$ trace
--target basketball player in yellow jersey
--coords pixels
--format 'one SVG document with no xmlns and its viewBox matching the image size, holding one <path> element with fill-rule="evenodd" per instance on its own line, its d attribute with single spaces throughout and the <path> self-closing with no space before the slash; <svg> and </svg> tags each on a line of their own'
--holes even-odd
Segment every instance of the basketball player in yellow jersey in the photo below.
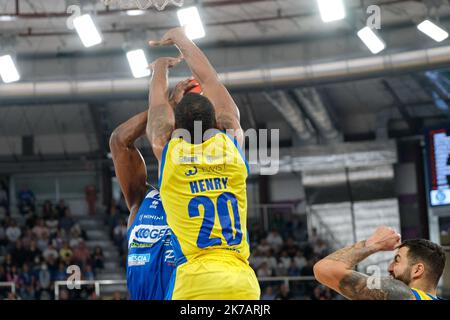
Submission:
<svg viewBox="0 0 450 320">
<path fill-rule="evenodd" d="M 219 80 L 216 72 L 200 50 L 186 35 L 183 28 L 175 28 L 166 33 L 161 41 L 150 41 L 151 46 L 168 45 L 176 45 L 189 66 L 194 77 L 199 82 L 204 94 L 187 93 L 173 110 L 167 102 L 168 68 L 180 63 L 178 58 L 159 58 L 153 64 L 152 91 L 148 116 L 147 135 L 160 165 L 159 183 L 162 202 L 167 213 L 167 221 L 174 235 L 177 260 L 177 269 L 172 279 L 172 287 L 166 299 L 188 300 L 197 299 L 255 300 L 260 298 L 260 288 L 255 273 L 248 262 L 250 252 L 247 234 L 247 208 L 246 179 L 248 175 L 248 167 L 241 149 L 243 139 L 239 111 L 231 96 Z M 171 135 L 175 129 L 183 136 Z"/>
<path fill-rule="evenodd" d="M 442 247 L 428 240 L 422 239 L 400 241 L 400 235 L 391 228 L 381 226 L 365 241 L 361 241 L 352 246 L 337 251 L 317 262 L 314 268 L 314 275 L 319 282 L 343 295 L 347 298 L 353 300 L 441 300 L 436 295 L 436 289 L 445 266 L 445 254 Z M 389 266 L 388 270 L 392 278 L 370 278 L 366 275 L 352 270 L 358 263 L 374 253 L 382 251 L 390 251 L 398 249 L 394 259 Z"/>
</svg>

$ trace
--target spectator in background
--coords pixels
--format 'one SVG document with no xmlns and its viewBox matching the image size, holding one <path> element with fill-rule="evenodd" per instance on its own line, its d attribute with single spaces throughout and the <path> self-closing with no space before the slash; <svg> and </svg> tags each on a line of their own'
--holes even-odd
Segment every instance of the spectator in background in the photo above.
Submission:
<svg viewBox="0 0 450 320">
<path fill-rule="evenodd" d="M 43 203 L 42 208 L 42 215 L 45 220 L 49 219 L 55 212 L 55 210 L 51 201 L 49 200 L 47 200 Z"/>
<path fill-rule="evenodd" d="M 85 270 L 83 276 L 84 280 L 95 280 L 95 275 L 90 264 L 86 264 L 85 266 Z"/>
<path fill-rule="evenodd" d="M 7 282 L 12 282 L 18 287 L 20 286 L 20 282 L 19 273 L 17 269 L 16 265 L 13 265 L 9 271 L 8 273 L 7 271 L 6 278 Z"/>
<path fill-rule="evenodd" d="M 6 272 L 12 268 L 13 264 L 13 262 L 12 257 L 10 253 L 8 253 L 5 257 L 5 259 L 3 263 L 3 268 L 4 266 L 5 272 Z"/>
<path fill-rule="evenodd" d="M 288 255 L 286 251 L 282 251 L 278 262 L 277 276 L 283 276 L 287 275 L 287 271 L 291 265 L 292 260 Z"/>
<path fill-rule="evenodd" d="M 270 249 L 265 255 L 263 258 L 263 261 L 267 263 L 269 267 L 272 271 L 275 271 L 277 267 L 278 263 L 276 257 L 275 259 L 275 254 L 273 250 L 274 249 Z"/>
<path fill-rule="evenodd" d="M 19 192 L 17 197 L 18 199 L 18 208 L 20 213 L 24 215 L 33 212 L 35 212 L 35 196 L 34 194 L 29 188 L 25 186 Z"/>
<path fill-rule="evenodd" d="M 15 247 L 14 248 L 11 252 L 12 260 L 15 265 L 22 265 L 27 259 L 27 251 L 23 248 L 21 240 L 17 240 L 15 243 Z"/>
<path fill-rule="evenodd" d="M 59 222 L 58 219 L 58 217 L 56 212 L 53 212 L 48 218 L 47 220 L 46 218 L 45 224 L 49 231 L 50 235 L 54 235 L 57 231 Z"/>
<path fill-rule="evenodd" d="M 50 287 L 51 277 L 47 264 L 44 261 L 41 265 L 38 275 L 39 282 L 41 290 L 42 289 L 47 289 Z"/>
<path fill-rule="evenodd" d="M 257 270 L 261 265 L 264 261 L 264 259 L 261 255 L 258 249 L 254 249 L 252 254 L 249 258 L 249 262 L 253 269 Z"/>
<path fill-rule="evenodd" d="M 269 277 L 273 276 L 273 274 L 272 270 L 271 270 L 266 262 L 263 262 L 260 267 L 257 271 L 257 276 L 260 277 Z"/>
<path fill-rule="evenodd" d="M 26 247 L 30 247 L 31 243 L 35 238 L 35 237 L 31 229 L 25 227 L 24 234 L 21 238 L 23 246 Z"/>
<path fill-rule="evenodd" d="M 25 262 L 22 266 L 22 270 L 19 276 L 19 278 L 21 286 L 29 287 L 32 283 L 33 277 L 28 264 L 26 263 Z"/>
<path fill-rule="evenodd" d="M 36 241 L 32 240 L 30 243 L 30 245 L 28 251 L 26 252 L 27 256 L 27 261 L 32 262 L 34 262 L 36 258 L 40 257 L 42 253 L 42 252 L 37 246 L 37 245 Z"/>
<path fill-rule="evenodd" d="M 35 300 L 36 298 L 36 293 L 33 285 L 29 285 L 21 289 L 20 294 L 21 298 L 24 300 Z"/>
<path fill-rule="evenodd" d="M 45 225 L 44 220 L 40 218 L 40 219 L 37 220 L 36 224 L 33 228 L 32 231 L 34 235 L 35 235 L 37 239 L 42 239 L 47 236 L 48 238 L 49 232 L 49 231 L 47 227 Z"/>
<path fill-rule="evenodd" d="M 277 251 L 281 248 L 283 244 L 283 240 L 282 238 L 276 229 L 272 229 L 272 231 L 268 234 L 266 239 L 268 244 Z"/>
<path fill-rule="evenodd" d="M 263 239 L 258 247 L 259 252 L 264 256 L 268 252 L 271 250 L 271 246 L 268 243 L 266 239 Z"/>
<path fill-rule="evenodd" d="M 45 251 L 43 252 L 43 256 L 47 263 L 48 263 L 49 259 L 57 260 L 55 259 L 57 259 L 59 255 L 53 244 L 49 244 L 49 245 Z"/>
<path fill-rule="evenodd" d="M 113 296 L 113 300 L 123 300 L 122 296 L 120 292 L 116 291 L 117 292 L 114 292 Z"/>
<path fill-rule="evenodd" d="M 68 208 L 65 203 L 64 199 L 60 199 L 59 203 L 56 206 L 56 212 L 59 218 L 65 217 L 64 216 L 67 208 Z"/>
<path fill-rule="evenodd" d="M 9 216 L 9 197 L 7 189 L 3 182 L 2 182 L 0 186 L 0 208 L 3 208 L 4 212 Z"/>
<path fill-rule="evenodd" d="M 59 227 L 67 232 L 70 232 L 70 230 L 74 225 L 75 223 L 73 219 L 69 208 L 66 208 L 64 214 L 64 216 L 60 219 L 59 223 Z"/>
<path fill-rule="evenodd" d="M 77 224 L 75 224 L 70 231 L 70 239 L 69 246 L 73 248 L 77 247 L 82 241 L 84 241 L 82 237 L 81 236 L 81 230 Z"/>
<path fill-rule="evenodd" d="M 66 269 L 64 264 L 65 263 L 61 262 L 58 264 L 58 268 L 57 271 L 53 274 L 52 279 L 52 281 L 63 281 L 67 279 L 68 274 L 66 273 Z"/>
<path fill-rule="evenodd" d="M 94 252 L 92 256 L 93 267 L 96 273 L 98 269 L 103 269 L 104 267 L 104 257 L 103 252 L 101 247 L 97 246 L 96 248 L 95 246 Z"/>
<path fill-rule="evenodd" d="M 261 296 L 261 300 L 275 300 L 276 295 L 275 294 L 272 286 L 268 286 L 264 291 L 263 295 Z"/>
<path fill-rule="evenodd" d="M 276 295 L 275 300 L 292 300 L 293 298 L 293 297 L 289 289 L 288 285 L 284 284 L 283 283 L 280 287 L 280 292 Z"/>
<path fill-rule="evenodd" d="M 287 252 L 288 256 L 292 258 L 294 257 L 299 249 L 299 247 L 292 237 L 288 237 L 290 238 L 287 238 L 286 243 L 283 245 L 282 250 L 283 251 Z"/>
<path fill-rule="evenodd" d="M 292 260 L 291 264 L 287 271 L 287 273 L 289 277 L 293 277 L 300 276 L 300 270 L 296 265 L 294 261 Z"/>
<path fill-rule="evenodd" d="M 123 219 L 120 224 L 115 227 L 113 233 L 114 237 L 114 241 L 117 246 L 121 249 L 123 240 L 127 233 L 127 223 L 125 219 Z"/>
<path fill-rule="evenodd" d="M 66 238 L 64 229 L 58 228 L 57 231 L 52 240 L 52 243 L 55 248 L 55 249 L 59 250 L 62 246 Z"/>
<path fill-rule="evenodd" d="M 315 254 L 320 257 L 323 257 L 327 255 L 328 249 L 325 243 L 322 239 L 318 238 L 316 242 L 313 246 L 313 248 L 314 254 Z"/>
<path fill-rule="evenodd" d="M 110 206 L 107 211 L 107 217 L 105 223 L 107 224 L 110 234 L 111 237 L 113 237 L 114 228 L 120 223 L 121 219 L 119 210 L 117 205 L 116 204 L 114 199 L 112 199 Z"/>
<path fill-rule="evenodd" d="M 46 250 L 50 241 L 48 233 L 44 233 L 42 238 L 38 239 L 36 243 L 37 246 L 40 251 L 42 252 Z"/>
<path fill-rule="evenodd" d="M 329 288 L 325 287 L 321 285 L 319 285 L 315 287 L 311 295 L 310 299 L 313 300 L 331 300 L 332 298 L 332 294 Z"/>
<path fill-rule="evenodd" d="M 302 268 L 300 274 L 301 272 L 301 276 L 314 276 L 313 267 L 316 261 L 312 259 L 307 261 L 307 265 Z"/>
<path fill-rule="evenodd" d="M 62 247 L 59 252 L 61 260 L 66 264 L 68 265 L 71 264 L 73 253 L 69 245 L 66 241 L 64 241 Z"/>
<path fill-rule="evenodd" d="M 15 220 L 11 220 L 11 222 L 10 226 L 7 227 L 6 232 L 6 236 L 8 241 L 12 243 L 16 242 L 20 237 L 22 233 L 20 228 L 17 226 L 17 222 Z"/>
<path fill-rule="evenodd" d="M 297 268 L 301 270 L 301 269 L 307 265 L 307 261 L 304 256 L 302 252 L 302 251 L 298 250 L 294 258 L 294 263 L 295 263 Z"/>
<path fill-rule="evenodd" d="M 73 252 L 73 256 L 75 263 L 80 264 L 83 266 L 87 265 L 87 263 L 90 257 L 90 252 L 84 241 L 85 240 L 81 240 Z"/>
<path fill-rule="evenodd" d="M 88 207 L 88 211 L 89 215 L 94 215 L 96 214 L 96 210 L 97 194 L 96 187 L 93 185 L 87 185 L 85 189 L 85 197 Z"/>
</svg>

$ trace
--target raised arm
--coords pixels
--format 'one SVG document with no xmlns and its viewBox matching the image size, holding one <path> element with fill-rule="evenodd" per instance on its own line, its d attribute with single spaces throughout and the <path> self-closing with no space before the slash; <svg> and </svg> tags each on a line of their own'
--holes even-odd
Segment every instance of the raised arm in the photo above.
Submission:
<svg viewBox="0 0 450 320">
<path fill-rule="evenodd" d="M 202 51 L 187 37 L 183 28 L 180 27 L 169 30 L 163 37 L 161 41 L 150 41 L 150 46 L 176 45 L 190 68 L 193 75 L 200 84 L 203 90 L 204 95 L 211 101 L 215 108 L 217 125 L 219 130 L 231 130 L 241 146 L 243 142 L 243 134 L 240 123 L 240 112 L 228 91 L 220 81 L 216 71 Z"/>
<path fill-rule="evenodd" d="M 130 211 L 128 222 L 128 228 L 134 219 L 141 203 L 145 196 L 147 189 L 147 172 L 144 160 L 140 152 L 135 146 L 135 141 L 145 134 L 147 119 L 147 112 L 142 112 L 122 124 L 113 131 L 109 143 L 116 174 L 118 181 L 126 202 L 127 206 Z"/>
<path fill-rule="evenodd" d="M 149 103 L 149 107 L 147 121 L 146 133 L 154 154 L 159 163 L 161 161 L 162 153 L 164 147 L 169 140 L 174 129 L 175 124 L 174 113 L 168 97 L 168 69 L 176 65 L 181 62 L 182 58 L 175 58 L 166 57 L 162 58 L 158 58 L 151 66 L 153 74 L 150 86 Z"/>
<path fill-rule="evenodd" d="M 314 275 L 319 282 L 341 294 L 347 298 L 353 300 L 413 300 L 414 296 L 409 287 L 401 281 L 389 278 L 372 279 L 368 276 L 359 272 L 353 270 L 356 265 L 371 255 L 377 252 L 394 250 L 400 243 L 400 235 L 396 233 L 393 229 L 382 226 L 378 228 L 372 236 L 368 239 L 337 251 L 333 253 L 316 263 L 314 267 Z"/>
</svg>

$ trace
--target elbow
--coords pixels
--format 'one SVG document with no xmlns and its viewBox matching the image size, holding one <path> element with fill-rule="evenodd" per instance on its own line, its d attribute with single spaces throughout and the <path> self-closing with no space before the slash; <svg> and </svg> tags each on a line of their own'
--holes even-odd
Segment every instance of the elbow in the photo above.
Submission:
<svg viewBox="0 0 450 320">
<path fill-rule="evenodd" d="M 318 282 L 322 283 L 323 285 L 323 280 L 325 272 L 325 269 L 323 265 L 323 260 L 319 260 L 313 267 L 313 270 L 314 276 Z"/>
<path fill-rule="evenodd" d="M 338 269 L 334 262 L 326 259 L 323 259 L 319 261 L 313 266 L 313 272 L 315 277 L 317 281 L 324 285 L 330 285 L 331 282 L 335 279 L 337 275 L 336 274 Z"/>
<path fill-rule="evenodd" d="M 124 141 L 120 133 L 120 129 L 119 131 L 117 127 L 112 133 L 109 140 L 109 146 L 111 151 L 112 151 L 118 147 L 121 146 L 125 145 Z"/>
</svg>

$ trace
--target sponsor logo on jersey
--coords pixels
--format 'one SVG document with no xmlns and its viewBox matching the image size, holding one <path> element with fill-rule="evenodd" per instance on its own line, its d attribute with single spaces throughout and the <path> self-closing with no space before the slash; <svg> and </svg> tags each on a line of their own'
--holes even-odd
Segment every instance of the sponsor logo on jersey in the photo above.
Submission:
<svg viewBox="0 0 450 320">
<path fill-rule="evenodd" d="M 136 242 L 148 244 L 153 244 L 157 243 L 160 239 L 164 237 L 166 233 L 169 228 L 167 225 L 162 226 L 152 225 L 138 225 L 140 226 L 135 226 L 132 230 L 130 234 L 129 245 Z"/>
<path fill-rule="evenodd" d="M 165 218 L 162 216 L 152 215 L 146 214 L 141 216 L 145 219 L 154 220 L 162 220 Z"/>
<path fill-rule="evenodd" d="M 149 244 L 133 242 L 129 245 L 129 248 L 149 248 L 153 247 L 154 244 Z"/>
<path fill-rule="evenodd" d="M 175 257 L 174 250 L 166 250 L 164 260 L 166 262 L 173 262 L 175 261 Z"/>
<path fill-rule="evenodd" d="M 128 256 L 128 266 L 142 266 L 150 262 L 150 259 L 151 255 L 149 254 L 132 254 Z"/>
</svg>

